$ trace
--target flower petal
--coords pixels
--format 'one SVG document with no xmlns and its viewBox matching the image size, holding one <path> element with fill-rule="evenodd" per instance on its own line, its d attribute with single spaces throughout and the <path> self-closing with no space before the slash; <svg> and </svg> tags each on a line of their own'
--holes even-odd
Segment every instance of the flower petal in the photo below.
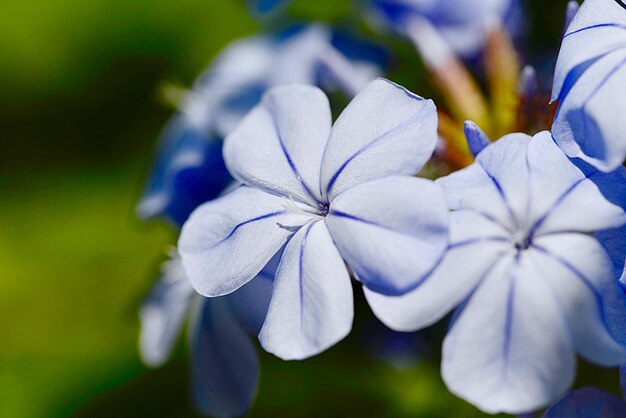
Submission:
<svg viewBox="0 0 626 418">
<path fill-rule="evenodd" d="M 586 178 L 583 172 L 572 163 L 554 141 L 550 132 L 544 131 L 534 136 L 528 145 L 526 158 L 530 175 L 530 192 L 531 196 L 530 219 L 537 219 L 553 209 L 557 203 L 582 181 Z"/>
<path fill-rule="evenodd" d="M 354 186 L 339 195 L 331 202 L 330 211 L 326 221 L 332 236 L 341 254 L 360 281 L 371 290 L 388 295 L 400 295 L 414 289 L 432 270 L 442 257 L 448 242 L 448 216 L 441 188 L 431 181 L 412 177 L 389 177 Z"/>
<path fill-rule="evenodd" d="M 624 40 L 626 25 L 626 14 L 616 1 L 588 1 L 581 6 L 564 36 L 556 66 L 553 87 L 552 97 L 553 101 L 566 94 L 572 82 L 576 80 L 576 76 L 580 75 L 588 66 L 607 53 L 624 47 Z"/>
<path fill-rule="evenodd" d="M 452 244 L 440 266 L 419 286 L 414 290 L 402 296 L 394 297 L 386 296 L 364 289 L 365 295 L 374 313 L 382 322 L 393 330 L 406 332 L 415 331 L 433 324 L 442 318 L 471 294 L 474 289 L 493 267 L 498 259 L 508 248 L 507 244 L 501 240 L 477 239 L 462 242 L 458 244 Z M 474 220 L 481 221 L 476 215 Z"/>
<path fill-rule="evenodd" d="M 485 148 L 492 142 L 490 140 L 487 136 L 474 122 L 470 121 L 466 121 L 464 124 L 464 132 L 469 148 L 471 152 L 474 157 L 476 156 Z"/>
<path fill-rule="evenodd" d="M 288 207 L 295 204 L 283 198 L 244 186 L 237 189 L 231 193 L 199 207 L 191 216 L 183 227 L 179 241 L 179 249 L 185 270 L 193 287 L 201 294 L 208 296 L 218 296 L 231 293 L 253 278 L 282 246 L 292 234 L 294 229 L 302 225 L 311 218 L 307 214 L 290 212 Z"/>
<path fill-rule="evenodd" d="M 594 234 L 594 237 L 600 242 L 611 259 L 614 267 L 614 276 L 618 278 L 622 285 L 626 287 L 626 226 L 607 230 L 599 231 Z"/>
<path fill-rule="evenodd" d="M 139 310 L 141 325 L 141 330 L 139 342 L 139 346 L 142 359 L 148 366 L 157 367 L 163 364 L 169 356 L 173 347 L 178 339 L 187 316 L 195 292 L 188 281 L 179 258 L 175 257 L 167 263 L 162 275 Z"/>
<path fill-rule="evenodd" d="M 237 128 L 226 138 L 223 152 L 227 167 L 233 176 L 244 184 L 251 185 L 273 193 L 295 198 L 316 206 L 321 199 L 318 188 L 319 182 L 319 169 L 325 145 L 329 136 L 331 124 L 331 116 L 328 100 L 322 91 L 315 87 L 302 85 L 290 85 L 271 88 L 263 97 L 262 101 L 248 114 Z"/>
<path fill-rule="evenodd" d="M 367 181 L 391 175 L 401 174 L 412 175 L 418 172 L 431 156 L 437 142 L 437 115 L 435 106 L 431 100 L 426 100 L 387 80 L 379 79 L 372 82 L 364 91 L 357 95 L 341 114 L 333 127 L 323 158 L 321 174 L 321 182 L 322 194 L 330 199 L 350 187 Z"/>
<path fill-rule="evenodd" d="M 624 320 L 626 313 L 626 296 L 613 275 L 612 264 L 602 247 L 595 239 L 584 234 L 566 233 L 537 238 L 529 254 L 542 279 L 547 282 L 552 289 L 567 319 L 577 350 L 588 359 L 605 366 L 613 366 L 626 361 L 626 345 L 621 345 L 614 338 L 618 338 L 626 344 Z M 621 312 L 621 317 L 617 318 L 609 314 L 613 312 Z"/>
<path fill-rule="evenodd" d="M 580 158 L 607 172 L 612 171 L 619 167 L 626 157 L 626 141 L 624 134 L 626 123 L 619 110 L 623 108 L 626 91 L 622 82 L 626 75 L 626 45 L 619 50 L 607 54 L 592 65 L 577 79 L 566 96 L 562 98 L 552 127 L 554 137 L 569 156 Z M 626 44 L 626 28 L 621 30 L 622 44 Z"/>
<path fill-rule="evenodd" d="M 166 127 L 161 137 L 155 163 L 143 196 L 137 210 L 141 217 L 167 216 L 178 225 L 182 225 L 192 211 L 201 204 L 218 196 L 232 180 L 225 166 L 222 156 L 222 141 L 208 136 L 188 121 L 185 115 L 177 115 Z"/>
<path fill-rule="evenodd" d="M 528 191 L 530 187 L 529 170 L 527 163 L 528 146 L 532 141 L 532 137 L 519 133 L 515 133 L 503 137 L 486 148 L 476 157 L 476 163 L 481 166 L 495 186 L 505 202 L 506 207 L 513 222 L 517 226 L 521 225 L 528 212 L 530 203 L 530 193 L 520 191 Z M 479 207 L 485 207 L 484 203 Z"/>
<path fill-rule="evenodd" d="M 622 399 L 595 388 L 584 388 L 579 390 L 569 393 L 559 400 L 546 411 L 542 418 L 590 418 L 594 417 L 601 418 L 617 418 L 626 416 L 626 404 Z"/>
<path fill-rule="evenodd" d="M 485 216 L 493 219 L 504 225 L 511 224 L 511 213 L 506 202 L 505 198 L 498 187 L 498 183 L 491 178 L 479 164 L 472 164 L 472 165 L 443 177 L 436 180 L 436 183 L 443 187 L 448 208 L 455 211 L 464 210 L 480 211 Z"/>
<path fill-rule="evenodd" d="M 558 304 L 544 280 L 538 276 L 526 257 L 516 258 L 513 251 L 510 256 L 502 259 L 481 284 L 469 300 L 444 340 L 442 372 L 443 378 L 450 390 L 488 413 L 504 412 L 515 414 L 535 410 L 550 403 L 572 383 L 574 377 L 575 357 L 567 326 L 559 311 Z"/>
<path fill-rule="evenodd" d="M 247 330 L 253 334 L 258 335 L 265 320 L 273 292 L 273 285 L 276 272 L 283 253 L 283 248 L 277 252 L 263 268 L 256 277 L 231 295 L 230 301 L 239 322 L 245 326 Z"/>
<path fill-rule="evenodd" d="M 271 276 L 268 276 L 264 269 L 255 278 L 236 291 L 229 295 L 231 305 L 238 320 L 251 334 L 258 334 L 265 320 L 272 295 L 273 282 L 275 270 L 271 272 Z M 280 251 L 273 257 L 282 255 Z"/>
<path fill-rule="evenodd" d="M 591 179 L 585 179 L 574 184 L 564 193 L 559 198 L 551 209 L 538 219 L 532 229 L 535 235 L 549 234 L 564 231 L 593 232 L 598 230 L 614 228 L 623 225 L 626 221 L 626 213 L 623 209 L 604 198 L 597 186 Z"/>
<path fill-rule="evenodd" d="M 318 221 L 301 228 L 287 244 L 276 275 L 274 292 L 267 317 L 259 336 L 262 346 L 268 351 L 285 360 L 302 359 L 315 355 L 327 349 L 342 339 L 350 332 L 353 318 L 353 301 L 352 288 L 348 272 L 340 255 L 332 240 L 324 222 Z"/>
<path fill-rule="evenodd" d="M 193 369 L 194 402 L 203 413 L 220 418 L 238 417 L 244 415 L 255 397 L 259 375 L 259 363 L 254 342 L 235 318 L 228 300 L 229 296 L 211 299 L 205 298 L 199 307 L 191 333 L 191 346 Z"/>
</svg>

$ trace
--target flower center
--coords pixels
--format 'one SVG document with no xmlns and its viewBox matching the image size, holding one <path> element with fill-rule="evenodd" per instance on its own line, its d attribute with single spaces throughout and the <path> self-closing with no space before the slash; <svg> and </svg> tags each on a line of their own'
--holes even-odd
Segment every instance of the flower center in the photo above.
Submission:
<svg viewBox="0 0 626 418">
<path fill-rule="evenodd" d="M 323 202 L 319 202 L 318 204 L 320 217 L 321 216 L 325 217 L 328 215 L 330 206 L 329 203 Z"/>
<path fill-rule="evenodd" d="M 514 242 L 515 249 L 519 252 L 523 251 L 527 249 L 532 246 L 533 237 L 532 234 L 524 234 Z"/>
</svg>

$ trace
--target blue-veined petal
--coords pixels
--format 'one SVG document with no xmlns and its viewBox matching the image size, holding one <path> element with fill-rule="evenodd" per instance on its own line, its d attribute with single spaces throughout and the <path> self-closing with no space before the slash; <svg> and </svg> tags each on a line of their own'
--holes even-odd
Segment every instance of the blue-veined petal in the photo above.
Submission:
<svg viewBox="0 0 626 418">
<path fill-rule="evenodd" d="M 448 242 L 448 216 L 441 188 L 431 181 L 419 178 L 394 176 L 372 181 L 355 186 L 338 195 L 331 203 L 330 212 L 326 220 L 333 239 L 347 263 L 361 282 L 371 290 L 388 295 L 399 295 L 414 289 L 424 277 L 428 275 L 442 257 Z"/>
<path fill-rule="evenodd" d="M 626 33 L 626 11 L 614 0 L 590 0 L 583 3 L 564 36 L 556 66 L 552 95 L 552 100 L 563 98 L 576 80 L 584 71 L 587 67 L 609 52 L 626 47 L 625 37 Z"/>
<path fill-rule="evenodd" d="M 442 376 L 451 391 L 488 413 L 504 412 L 516 414 L 535 410 L 548 404 L 573 382 L 575 367 L 575 356 L 567 325 L 547 284 L 524 256 L 518 257 L 512 251 L 509 256 L 501 258 L 500 262 L 491 271 L 466 304 L 445 339 L 443 347 Z"/>
<path fill-rule="evenodd" d="M 626 75 L 626 27 L 622 35 L 623 48 L 608 54 L 589 67 L 575 82 L 566 97 L 562 98 L 552 127 L 553 135 L 567 154 L 573 157 L 579 157 L 589 162 L 603 171 L 612 171 L 622 163 L 626 155 L 626 140 L 623 133 L 626 128 L 626 123 L 619 110 L 623 107 L 623 98 L 626 93 L 622 81 Z"/>
<path fill-rule="evenodd" d="M 624 135 L 625 123 L 619 109 L 623 108 L 623 98 L 626 93 L 622 81 L 626 73 L 626 11 L 620 2 L 613 0 L 589 0 L 582 5 L 564 36 L 555 71 L 552 100 L 560 100 L 552 130 L 555 138 L 569 156 L 582 158 L 602 170 L 608 172 L 618 168 L 626 157 L 626 139 Z"/>
<path fill-rule="evenodd" d="M 179 241 L 179 249 L 185 270 L 191 283 L 198 292 L 206 296 L 218 296 L 231 293 L 253 278 L 282 246 L 296 229 L 310 219 L 310 215 L 297 210 L 296 204 L 284 198 L 266 193 L 260 190 L 244 186 L 218 199 L 200 206 L 190 217 L 183 227 Z"/>
<path fill-rule="evenodd" d="M 613 272 L 612 263 L 601 245 L 592 237 L 582 234 L 564 233 L 536 238 L 529 254 L 537 270 L 552 289 L 568 322 L 577 350 L 589 360 L 607 366 L 612 366 L 626 362 L 626 297 Z"/>
<path fill-rule="evenodd" d="M 319 170 L 322 154 L 330 132 L 331 118 L 328 100 L 322 91 L 314 87 L 302 85 L 274 87 L 264 95 L 262 102 L 247 115 L 235 131 L 226 138 L 224 146 L 224 158 L 231 174 L 242 182 L 275 193 L 294 198 L 317 206 L 321 198 L 319 191 Z"/>
<path fill-rule="evenodd" d="M 430 276 L 414 290 L 402 296 L 396 297 L 386 296 L 364 289 L 366 297 L 375 315 L 384 323 L 391 328 L 398 331 L 415 331 L 430 325 L 442 318 L 471 294 L 474 289 L 496 264 L 501 256 L 510 248 L 504 233 L 497 225 L 474 212 L 462 211 L 451 213 L 451 230 L 458 236 L 450 237 L 452 241 L 442 262 Z M 474 229 L 459 235 L 457 225 L 462 225 L 464 229 Z"/>
<path fill-rule="evenodd" d="M 255 397 L 259 376 L 259 363 L 254 341 L 248 333 L 237 320 L 227 299 L 231 296 L 211 299 L 203 298 L 193 319 L 190 338 L 190 345 L 192 362 L 193 390 L 195 404 L 203 413 L 220 418 L 238 417 L 244 415 Z"/>
<path fill-rule="evenodd" d="M 626 222 L 626 212 L 622 208 L 606 199 L 601 192 L 597 184 L 593 182 L 594 177 L 584 178 L 573 183 L 562 193 L 557 195 L 558 197 L 551 206 L 542 215 L 535 218 L 535 223 L 532 228 L 534 235 L 547 234 L 562 231 L 568 231 L 591 232 L 619 227 Z M 541 185 L 541 179 L 538 179 L 536 193 L 533 197 L 537 200 L 542 196 Z M 543 184 L 553 182 L 544 178 Z"/>
<path fill-rule="evenodd" d="M 276 274 L 274 292 L 267 317 L 259 336 L 262 346 L 268 351 L 285 360 L 306 358 L 320 353 L 344 338 L 351 330 L 353 315 L 353 304 L 352 287 L 347 269 L 323 221 L 318 221 L 309 224 L 298 231 L 287 244 Z"/>
<path fill-rule="evenodd" d="M 489 176 L 481 166 L 477 164 L 473 164 L 467 167 L 435 181 L 443 187 L 448 208 L 452 210 L 477 210 L 483 213 L 485 217 L 491 218 L 504 225 L 513 223 L 512 218 L 512 213 L 509 208 L 506 200 L 499 187 L 497 181 Z"/>
<path fill-rule="evenodd" d="M 542 418 L 620 418 L 626 416 L 626 404 L 622 399 L 595 388 L 585 388 L 569 393 L 560 399 L 546 411 Z"/>
<path fill-rule="evenodd" d="M 321 172 L 321 182 L 322 194 L 332 200 L 333 196 L 350 187 L 363 182 L 391 175 L 412 175 L 418 172 L 431 156 L 437 142 L 437 118 L 436 109 L 432 101 L 424 99 L 387 80 L 380 79 L 371 83 L 366 90 L 357 95 L 341 114 L 335 123 L 324 154 Z"/>
<path fill-rule="evenodd" d="M 476 157 L 476 163 L 481 166 L 495 186 L 505 203 L 515 225 L 520 227 L 530 208 L 530 196 L 529 192 L 530 182 L 527 158 L 528 147 L 532 137 L 524 134 L 514 133 L 506 136 L 493 143 Z"/>
<path fill-rule="evenodd" d="M 185 275 L 180 259 L 176 255 L 164 266 L 163 273 L 142 305 L 139 311 L 141 326 L 139 345 L 142 360 L 148 365 L 154 367 L 162 365 L 168 358 L 172 349 L 179 337 L 184 323 L 188 314 L 192 299 L 195 294 Z"/>
<path fill-rule="evenodd" d="M 559 210 L 559 202 L 575 189 L 586 178 L 585 174 L 572 163 L 554 141 L 549 131 L 544 131 L 534 136 L 528 145 L 526 158 L 530 175 L 530 186 L 531 206 L 528 214 L 533 220 L 544 216 L 553 210 Z"/>
</svg>

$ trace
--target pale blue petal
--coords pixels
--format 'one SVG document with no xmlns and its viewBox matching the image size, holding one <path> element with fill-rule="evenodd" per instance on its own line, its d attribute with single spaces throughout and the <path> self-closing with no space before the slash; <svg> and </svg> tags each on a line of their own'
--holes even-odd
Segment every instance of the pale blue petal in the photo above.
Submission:
<svg viewBox="0 0 626 418">
<path fill-rule="evenodd" d="M 566 318 L 578 352 L 590 361 L 606 366 L 613 366 L 626 362 L 626 327 L 624 319 L 626 315 L 626 297 L 621 287 L 613 276 L 612 263 L 600 244 L 592 237 L 582 234 L 563 233 L 541 237 L 534 240 L 532 249 L 528 252 L 537 270 L 552 289 Z"/>
<path fill-rule="evenodd" d="M 568 28 L 572 22 L 580 7 L 580 5 L 577 0 L 570 0 L 567 5 L 566 8 L 565 18 L 564 25 L 565 32 L 566 34 Z"/>
<path fill-rule="evenodd" d="M 516 257 L 513 251 L 509 256 L 502 258 L 472 295 L 444 340 L 442 366 L 442 377 L 452 392 L 488 413 L 504 412 L 514 414 L 535 410 L 547 405 L 569 387 L 574 380 L 575 356 L 567 325 L 558 307 L 558 303 L 543 277 L 539 276 L 526 257 Z"/>
<path fill-rule="evenodd" d="M 264 268 L 256 277 L 236 291 L 227 297 L 240 324 L 252 334 L 258 334 L 265 320 L 272 294 L 273 282 L 275 270 L 271 272 L 271 276 L 266 273 Z M 278 257 L 283 254 L 279 251 L 273 258 Z"/>
<path fill-rule="evenodd" d="M 527 216 L 530 205 L 530 196 L 529 192 L 530 182 L 527 160 L 528 147 L 533 137 L 519 133 L 515 133 L 506 136 L 493 143 L 476 157 L 476 163 L 481 166 L 495 186 L 504 201 L 513 226 L 519 227 L 523 226 L 523 219 Z"/>
<path fill-rule="evenodd" d="M 355 97 L 338 118 L 334 126 L 324 154 L 321 172 L 321 182 L 322 194 L 330 199 L 350 187 L 363 182 L 392 175 L 415 175 L 431 156 L 437 142 L 437 115 L 435 106 L 432 101 L 424 99 L 387 80 L 380 79 L 373 82 L 362 92 Z"/>
<path fill-rule="evenodd" d="M 470 150 L 473 156 L 477 156 L 481 151 L 491 143 L 490 139 L 486 135 L 474 122 L 470 121 L 466 121 L 464 125 L 464 131 L 467 141 Z"/>
<path fill-rule="evenodd" d="M 180 335 L 184 323 L 187 318 L 192 300 L 195 293 L 188 281 L 183 269 L 180 259 L 176 256 L 167 263 L 160 278 L 139 310 L 139 315 L 141 323 L 141 329 L 139 341 L 139 347 L 142 360 L 148 365 L 154 367 L 162 365 L 167 359 Z"/>
<path fill-rule="evenodd" d="M 204 299 L 199 308 L 193 324 L 190 345 L 192 357 L 193 391 L 195 404 L 205 414 L 219 418 L 239 417 L 245 414 L 255 397 L 259 378 L 259 363 L 254 341 L 237 320 L 227 300 L 230 296 L 220 298 Z"/>
<path fill-rule="evenodd" d="M 483 278 L 493 269 L 500 257 L 510 249 L 506 236 L 496 224 L 473 212 L 463 211 L 452 213 L 451 232 L 455 234 L 444 259 L 432 274 L 414 290 L 402 296 L 396 297 L 386 296 L 364 289 L 366 297 L 375 315 L 384 323 L 391 328 L 398 331 L 415 331 L 430 325 L 441 319 L 470 295 Z"/>
<path fill-rule="evenodd" d="M 198 292 L 206 296 L 218 296 L 231 293 L 256 276 L 272 257 L 282 246 L 297 228 L 310 219 L 309 215 L 297 209 L 296 204 L 285 199 L 259 190 L 243 186 L 218 199 L 200 206 L 191 216 L 183 227 L 179 241 L 179 249 L 185 270 L 191 283 Z"/>
<path fill-rule="evenodd" d="M 586 178 L 585 174 L 572 163 L 554 141 L 549 131 L 544 131 L 534 136 L 528 145 L 526 157 L 528 170 L 530 171 L 530 190 L 531 200 L 529 210 L 530 219 L 538 219 L 549 215 L 553 210 L 556 216 L 563 216 L 563 210 L 559 207 L 563 200 L 578 187 Z M 601 196 L 596 196 L 601 200 Z"/>
<path fill-rule="evenodd" d="M 270 80 L 271 80 L 273 85 L 298 83 L 320 85 L 319 75 L 322 67 L 322 59 L 325 53 L 329 50 L 332 34 L 329 27 L 321 24 L 312 24 L 295 30 L 288 38 L 284 39 L 278 44 L 280 51 L 276 56 Z"/>
<path fill-rule="evenodd" d="M 243 183 L 317 206 L 321 198 L 319 194 L 319 169 L 326 142 L 330 133 L 331 117 L 328 100 L 322 91 L 314 87 L 302 85 L 290 85 L 272 88 L 264 95 L 261 103 L 250 112 L 236 129 L 226 138 L 223 152 L 227 167 L 233 176 Z"/>
<path fill-rule="evenodd" d="M 353 301 L 352 288 L 349 275 L 344 263 L 323 221 L 318 221 L 309 224 L 298 231 L 287 244 L 276 274 L 274 292 L 267 317 L 259 336 L 263 348 L 285 360 L 302 359 L 315 355 L 327 349 L 342 339 L 350 332 L 353 318 Z"/>
<path fill-rule="evenodd" d="M 388 177 L 355 186 L 338 195 L 331 203 L 330 212 L 326 220 L 333 239 L 347 263 L 360 281 L 371 290 L 388 295 L 400 295 L 412 290 L 428 275 L 441 259 L 448 243 L 448 216 L 441 188 L 431 181 L 410 177 Z"/>
<path fill-rule="evenodd" d="M 473 164 L 463 169 L 455 172 L 447 176 L 437 179 L 436 182 L 443 187 L 448 208 L 455 211 L 462 210 L 480 211 L 485 217 L 493 219 L 501 224 L 506 225 L 512 223 L 512 214 L 498 183 L 495 179 L 489 176 L 479 164 Z"/>
<path fill-rule="evenodd" d="M 626 123 L 620 112 L 624 105 L 623 97 L 626 93 L 622 80 L 626 77 L 626 47 L 608 54 L 589 67 L 575 82 L 566 96 L 561 98 L 558 110 L 552 127 L 553 135 L 569 156 L 578 157 L 605 171 L 611 171 L 620 166 L 626 156 L 626 139 L 624 135 Z M 622 42 L 626 44 L 626 28 L 622 30 Z"/>
<path fill-rule="evenodd" d="M 577 165 L 584 171 L 589 179 L 597 186 L 604 197 L 610 202 L 626 211 L 626 168 L 620 167 L 619 169 L 607 174 L 600 172 L 589 165 L 580 161 L 576 161 Z M 622 284 L 626 286 L 626 224 L 620 227 L 603 230 L 598 230 L 593 234 L 601 243 L 613 261 L 615 276 L 619 278 Z"/>
<path fill-rule="evenodd" d="M 618 278 L 622 285 L 626 288 L 626 225 L 624 227 L 600 231 L 595 233 L 594 236 L 603 246 L 611 258 L 614 269 L 614 276 Z"/>
<path fill-rule="evenodd" d="M 261 329 L 266 317 L 272 295 L 274 278 L 281 258 L 283 253 L 283 248 L 276 253 L 257 275 L 254 279 L 229 296 L 229 300 L 240 323 L 251 333 L 257 335 Z"/>
<path fill-rule="evenodd" d="M 517 0 L 438 0 L 434 1 L 406 0 L 371 0 L 372 7 L 392 28 L 402 30 L 413 18 L 426 18 L 440 31 L 448 43 L 455 49 L 456 53 L 466 57 L 471 57 L 479 53 L 486 40 L 485 25 L 495 19 L 502 21 L 510 21 L 509 28 L 512 32 L 517 32 L 519 24 L 514 16 L 519 5 Z"/>
<path fill-rule="evenodd" d="M 586 173 L 571 162 L 556 145 L 548 132 L 542 132 L 534 137 L 528 147 L 527 162 L 530 173 L 530 189 L 531 201 L 528 213 L 531 220 L 530 236 L 561 231 L 572 231 L 589 232 L 618 226 L 626 222 L 626 212 L 606 199 L 598 186 L 606 183 L 605 174 L 597 171 Z"/>
<path fill-rule="evenodd" d="M 626 416 L 626 404 L 622 399 L 595 388 L 585 388 L 569 393 L 559 400 L 546 411 L 542 418 L 621 418 Z"/>
<path fill-rule="evenodd" d="M 624 43 L 624 37 L 626 26 L 626 15 L 623 8 L 614 0 L 592 0 L 583 3 L 564 36 L 556 66 L 552 94 L 553 101 L 567 94 L 572 85 L 587 67 L 604 55 L 617 49 L 626 47 Z"/>
<path fill-rule="evenodd" d="M 596 0 L 583 3 L 564 36 L 555 71 L 552 100 L 559 100 L 559 106 L 553 126 L 553 135 L 569 156 L 582 158 L 604 171 L 611 171 L 620 166 L 626 156 L 626 139 L 624 135 L 625 122 L 619 111 L 623 106 L 623 101 L 626 91 L 622 82 L 626 73 L 626 15 L 624 8 L 618 1 L 604 0 Z"/>
</svg>

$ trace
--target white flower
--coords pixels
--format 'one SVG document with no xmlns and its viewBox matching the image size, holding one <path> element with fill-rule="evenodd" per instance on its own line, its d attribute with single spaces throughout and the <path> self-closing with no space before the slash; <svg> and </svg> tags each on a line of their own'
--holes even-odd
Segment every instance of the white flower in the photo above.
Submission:
<svg viewBox="0 0 626 418">
<path fill-rule="evenodd" d="M 248 282 L 288 240 L 276 274 L 272 300 L 260 337 L 263 348 L 285 359 L 302 359 L 327 349 L 350 332 L 353 316 L 353 297 L 347 264 L 358 280 L 371 291 L 392 295 L 402 294 L 414 288 L 433 269 L 448 244 L 448 221 L 442 192 L 434 182 L 412 177 L 430 157 L 437 140 L 437 117 L 434 104 L 386 80 L 377 80 L 355 98 L 332 126 L 328 99 L 319 89 L 301 84 L 271 89 L 224 143 L 225 161 L 232 175 L 245 185 L 224 197 L 201 206 L 184 225 L 179 244 L 184 267 L 195 289 L 203 295 L 214 296 L 228 294 Z"/>
<path fill-rule="evenodd" d="M 473 165 L 437 181 L 444 187 L 451 214 L 449 251 L 433 274 L 415 290 L 401 297 L 386 297 L 366 290 L 366 295 L 376 315 L 391 328 L 401 331 L 413 331 L 436 322 L 457 306 L 461 305 L 443 344 L 442 375 L 450 390 L 487 412 L 525 413 L 550 404 L 573 383 L 577 352 L 589 360 L 608 367 L 626 361 L 626 300 L 610 257 L 591 233 L 618 227 L 626 222 L 625 210 L 604 197 L 597 185 L 622 190 L 622 201 L 626 198 L 624 172 L 609 175 L 596 171 L 585 172 L 571 162 L 555 144 L 549 132 L 543 132 L 532 138 L 524 134 L 511 134 L 480 151 Z M 473 131 L 472 150 L 477 151 L 482 135 Z"/>
</svg>

